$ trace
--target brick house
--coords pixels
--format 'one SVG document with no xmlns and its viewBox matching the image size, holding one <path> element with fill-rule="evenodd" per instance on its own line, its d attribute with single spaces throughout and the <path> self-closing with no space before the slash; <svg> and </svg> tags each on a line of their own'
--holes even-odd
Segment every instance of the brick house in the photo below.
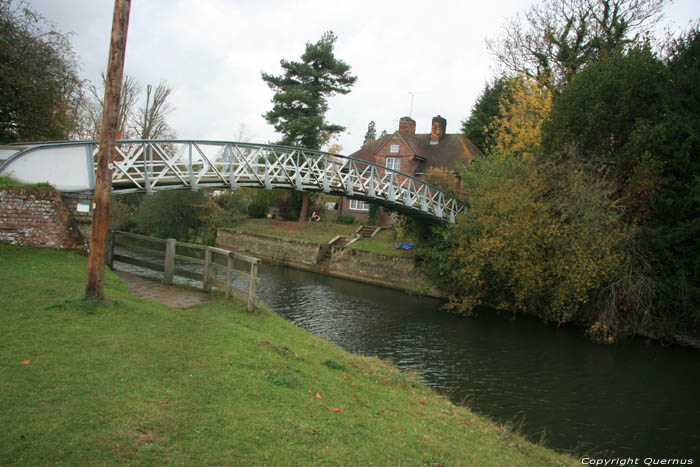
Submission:
<svg viewBox="0 0 700 467">
<path fill-rule="evenodd" d="M 349 156 L 400 171 L 420 179 L 424 179 L 426 172 L 437 169 L 454 174 L 457 187 L 460 183 L 459 165 L 467 165 L 483 153 L 461 133 L 446 134 L 446 120 L 439 115 L 433 118 L 430 133 L 416 134 L 416 122 L 409 117 L 402 117 L 399 122 L 399 129 L 392 134 L 386 135 L 356 151 Z M 369 204 L 362 201 L 343 198 L 340 207 L 340 215 L 352 214 L 357 220 L 364 220 L 368 218 Z M 386 223 L 388 219 L 377 219 L 380 225 Z"/>
</svg>

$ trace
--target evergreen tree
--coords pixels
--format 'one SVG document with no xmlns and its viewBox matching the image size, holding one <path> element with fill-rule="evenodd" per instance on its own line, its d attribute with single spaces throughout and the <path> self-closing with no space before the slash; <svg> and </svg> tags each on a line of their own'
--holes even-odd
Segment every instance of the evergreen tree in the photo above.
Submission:
<svg viewBox="0 0 700 467">
<path fill-rule="evenodd" d="M 462 129 L 465 136 L 480 149 L 486 154 L 493 148 L 494 144 L 493 138 L 489 134 L 487 130 L 491 125 L 494 120 L 502 116 L 500 112 L 499 103 L 501 96 L 507 89 L 508 77 L 502 77 L 491 83 L 487 83 L 473 107 L 469 118 L 463 122 Z"/>
<path fill-rule="evenodd" d="M 364 138 L 363 147 L 372 142 L 376 140 L 376 126 L 374 121 L 370 121 L 369 125 L 368 123 L 368 128 Z"/>
<path fill-rule="evenodd" d="M 334 44 L 337 38 L 332 31 L 326 31 L 317 43 L 307 42 L 305 51 L 300 61 L 281 60 L 281 65 L 284 71 L 283 75 L 273 75 L 263 72 L 261 77 L 275 93 L 272 100 L 273 108 L 262 116 L 283 136 L 279 143 L 285 145 L 299 146 L 310 149 L 318 149 L 332 136 L 345 130 L 345 127 L 327 122 L 324 117 L 328 107 L 327 99 L 336 94 L 348 94 L 358 77 L 350 75 L 350 65 L 336 58 L 333 52 Z"/>
</svg>

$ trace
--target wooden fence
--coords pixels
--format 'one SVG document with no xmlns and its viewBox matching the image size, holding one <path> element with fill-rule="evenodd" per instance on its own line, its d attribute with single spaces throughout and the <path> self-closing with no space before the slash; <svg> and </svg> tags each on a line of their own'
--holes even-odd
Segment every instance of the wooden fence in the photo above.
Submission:
<svg viewBox="0 0 700 467">
<path fill-rule="evenodd" d="M 218 248 L 182 242 L 178 242 L 174 239 L 164 239 L 119 231 L 110 231 L 108 243 L 107 263 L 111 268 L 114 260 L 164 273 L 164 283 L 171 284 L 175 275 L 201 281 L 205 290 L 209 290 L 212 285 L 225 292 L 227 298 L 233 296 L 247 302 L 247 311 L 254 311 L 257 306 L 258 299 L 255 294 L 258 279 L 257 274 L 259 259 Z M 121 246 L 133 251 L 164 258 L 163 264 L 114 253 L 115 246 Z M 203 266 L 203 272 L 200 273 L 176 267 L 176 260 L 199 264 Z M 242 277 L 248 280 L 248 291 L 235 287 L 232 283 L 234 275 Z M 233 268 L 235 262 L 250 264 L 250 274 Z M 214 267 L 219 267 L 226 271 L 226 280 L 222 281 L 216 278 Z M 183 250 L 190 251 L 190 255 L 182 254 Z"/>
</svg>

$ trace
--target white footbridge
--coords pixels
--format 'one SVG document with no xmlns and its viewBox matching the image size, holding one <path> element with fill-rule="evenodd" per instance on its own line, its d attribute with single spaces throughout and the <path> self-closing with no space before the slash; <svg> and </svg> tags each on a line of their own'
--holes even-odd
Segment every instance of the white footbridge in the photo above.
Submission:
<svg viewBox="0 0 700 467">
<path fill-rule="evenodd" d="M 112 189 L 115 194 L 136 192 L 151 193 L 158 190 L 175 189 L 235 189 L 239 187 L 248 187 L 269 189 L 282 188 L 339 195 L 378 204 L 407 215 L 439 221 L 454 223 L 458 215 L 466 213 L 466 206 L 452 195 L 431 184 L 398 171 L 351 157 L 300 148 L 243 142 L 179 140 L 125 140 L 116 142 L 113 162 Z M 2 148 L 6 158 L 0 167 L 0 176 L 8 176 L 25 183 L 47 182 L 62 192 L 92 192 L 95 186 L 95 172 L 99 143 L 94 141 L 34 143 Z"/>
</svg>

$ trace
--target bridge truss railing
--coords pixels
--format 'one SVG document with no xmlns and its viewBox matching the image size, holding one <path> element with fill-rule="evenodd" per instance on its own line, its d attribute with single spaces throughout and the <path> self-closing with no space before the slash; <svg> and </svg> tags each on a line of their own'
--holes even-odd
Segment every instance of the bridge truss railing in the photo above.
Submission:
<svg viewBox="0 0 700 467">
<path fill-rule="evenodd" d="M 305 191 L 318 191 L 381 204 L 406 214 L 454 223 L 457 216 L 466 210 L 465 205 L 453 196 L 424 181 L 392 169 L 351 157 L 300 148 L 264 144 L 220 141 L 170 140 L 125 140 L 116 142 L 113 168 L 112 187 L 114 193 L 143 192 L 150 193 L 156 190 L 179 188 L 197 189 L 222 187 L 235 189 L 239 187 L 271 188 L 284 188 Z M 10 158 L 0 169 L 0 175 L 12 170 L 13 160 L 32 153 L 36 156 L 43 152 L 48 157 L 52 151 L 62 147 L 82 148 L 90 157 L 93 172 L 99 147 L 95 141 L 74 143 L 53 143 L 34 146 Z M 94 171 L 89 182 L 94 183 Z M 84 191 L 95 188 L 89 185 Z"/>
</svg>

